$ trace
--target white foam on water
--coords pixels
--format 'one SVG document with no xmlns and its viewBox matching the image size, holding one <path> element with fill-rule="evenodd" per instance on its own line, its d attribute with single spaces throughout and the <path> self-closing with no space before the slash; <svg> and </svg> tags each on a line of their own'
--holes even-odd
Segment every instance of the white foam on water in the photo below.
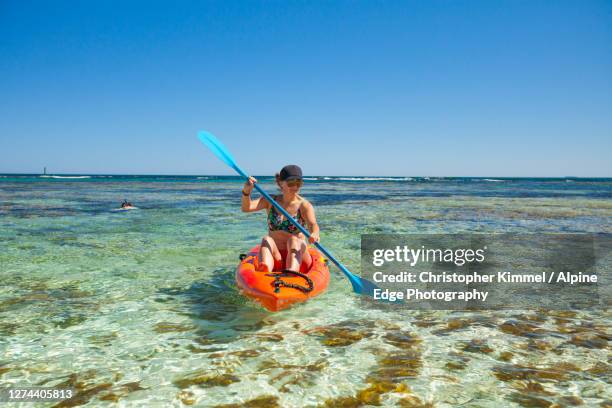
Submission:
<svg viewBox="0 0 612 408">
<path fill-rule="evenodd" d="M 414 179 L 410 177 L 323 177 L 323 179 L 328 180 L 351 181 L 411 181 Z"/>
<path fill-rule="evenodd" d="M 131 207 L 129 208 L 120 208 L 112 209 L 112 211 L 127 211 L 140 209 L 137 207 Z"/>
<path fill-rule="evenodd" d="M 44 178 L 63 179 L 88 179 L 92 177 L 90 176 L 62 176 L 46 175 L 42 175 L 38 177 Z"/>
</svg>

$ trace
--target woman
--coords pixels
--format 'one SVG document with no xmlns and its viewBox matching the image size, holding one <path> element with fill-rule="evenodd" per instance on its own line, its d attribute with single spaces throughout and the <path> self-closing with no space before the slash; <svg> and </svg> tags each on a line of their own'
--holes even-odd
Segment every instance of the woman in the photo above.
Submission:
<svg viewBox="0 0 612 408">
<path fill-rule="evenodd" d="M 299 272 L 302 261 L 307 265 L 311 264 L 311 257 L 307 249 L 307 245 L 304 234 L 278 211 L 263 197 L 253 200 L 250 195 L 257 180 L 251 176 L 244 185 L 242 192 L 242 204 L 241 208 L 243 212 L 252 212 L 264 209 L 268 211 L 268 222 L 269 232 L 262 240 L 258 257 L 259 263 L 257 270 L 262 271 L 273 271 L 275 261 L 282 262 L 283 256 L 286 252 L 285 269 L 292 271 Z M 319 229 L 312 204 L 298 194 L 303 182 L 302 172 L 299 166 L 293 165 L 286 165 L 275 177 L 282 194 L 271 197 L 295 219 L 310 232 L 310 243 L 319 242 Z"/>
</svg>

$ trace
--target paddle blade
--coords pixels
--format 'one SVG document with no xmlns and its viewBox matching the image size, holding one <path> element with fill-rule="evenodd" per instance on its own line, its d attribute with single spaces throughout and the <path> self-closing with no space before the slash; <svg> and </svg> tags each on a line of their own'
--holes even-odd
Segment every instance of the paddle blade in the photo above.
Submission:
<svg viewBox="0 0 612 408">
<path fill-rule="evenodd" d="M 375 284 L 368 280 L 361 278 L 359 278 L 360 282 L 360 292 L 358 292 L 362 295 L 365 295 L 370 297 L 374 297 L 374 290 L 376 289 L 380 289 Z"/>
<path fill-rule="evenodd" d="M 382 291 L 379 287 L 369 280 L 365 279 L 353 274 L 347 275 L 352 285 L 354 292 L 358 294 L 368 296 L 374 299 L 375 290 Z M 402 300 L 396 300 L 392 301 L 388 300 L 380 300 L 380 291 L 379 294 L 378 301 L 384 304 L 402 304 L 405 302 Z"/>
<path fill-rule="evenodd" d="M 374 297 L 374 290 L 379 288 L 375 284 L 368 280 L 353 274 L 349 274 L 345 276 L 347 276 L 352 286 L 354 292 L 361 295 L 365 295 L 370 297 Z"/>
<path fill-rule="evenodd" d="M 220 159 L 235 170 L 244 177 L 248 177 L 238 166 L 235 161 L 232 155 L 222 142 L 209 132 L 205 131 L 199 131 L 198 134 L 198 138 Z"/>
</svg>

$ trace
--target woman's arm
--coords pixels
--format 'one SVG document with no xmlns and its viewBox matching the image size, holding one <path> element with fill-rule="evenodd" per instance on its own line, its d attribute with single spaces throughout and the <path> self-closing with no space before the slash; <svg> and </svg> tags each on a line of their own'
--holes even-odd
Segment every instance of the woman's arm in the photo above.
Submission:
<svg viewBox="0 0 612 408">
<path fill-rule="evenodd" d="M 261 210 L 267 208 L 269 204 L 263 197 L 253 200 L 250 195 L 254 187 L 254 183 L 258 181 L 254 177 L 250 177 L 245 183 L 243 187 L 242 192 L 241 210 L 244 212 L 253 212 Z"/>
<path fill-rule="evenodd" d="M 241 210 L 244 212 L 253 212 L 262 210 L 267 208 L 268 204 L 267 200 L 262 197 L 255 199 L 251 199 L 250 194 L 247 196 L 243 195 L 242 200 Z"/>
<path fill-rule="evenodd" d="M 304 210 L 303 214 L 308 226 L 309 231 L 311 235 L 309 241 L 311 243 L 317 242 L 320 240 L 319 233 L 319 227 L 317 222 L 315 213 L 314 208 L 310 202 L 306 201 L 302 206 Z"/>
</svg>

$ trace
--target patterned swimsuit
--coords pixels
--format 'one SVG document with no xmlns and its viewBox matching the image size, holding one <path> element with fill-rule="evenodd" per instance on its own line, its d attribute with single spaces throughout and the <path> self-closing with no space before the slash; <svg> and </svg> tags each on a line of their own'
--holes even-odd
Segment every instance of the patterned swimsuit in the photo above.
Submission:
<svg viewBox="0 0 612 408">
<path fill-rule="evenodd" d="M 267 220 L 270 232 L 280 230 L 285 231 L 291 234 L 296 235 L 300 233 L 301 231 L 287 219 L 284 219 L 283 215 L 278 212 L 274 206 L 272 206 L 269 211 Z M 297 220 L 300 224 L 306 228 L 306 223 L 299 208 L 297 214 L 293 218 Z M 278 196 L 272 197 L 276 202 Z"/>
</svg>

